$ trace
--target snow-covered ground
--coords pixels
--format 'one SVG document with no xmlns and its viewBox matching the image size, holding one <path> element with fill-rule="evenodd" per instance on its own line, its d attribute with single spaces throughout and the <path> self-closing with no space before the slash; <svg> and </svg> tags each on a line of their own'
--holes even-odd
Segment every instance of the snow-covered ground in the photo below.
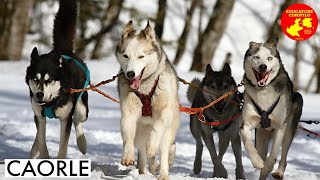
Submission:
<svg viewBox="0 0 320 180">
<path fill-rule="evenodd" d="M 88 145 L 87 155 L 83 156 L 77 149 L 74 130 L 71 135 L 68 152 L 68 158 L 90 158 L 93 163 L 92 179 L 155 179 L 151 175 L 145 176 L 140 176 L 134 166 L 128 167 L 121 166 L 119 163 L 122 151 L 122 142 L 119 130 L 119 122 L 120 116 L 119 105 L 108 100 L 94 92 L 89 92 L 89 103 L 90 109 L 89 118 L 84 127 Z M 3 160 L 10 158 L 16 159 L 21 158 L 28 158 L 30 149 L 34 139 L 36 131 L 33 119 L 33 114 L 29 100 L 29 91 L 24 79 L 28 60 L 18 62 L 0 62 L 0 179 L 4 179 L 4 169 Z M 214 57 L 213 68 L 217 70 L 221 65 L 226 53 L 230 51 L 233 55 L 231 67 L 236 81 L 240 83 L 243 73 L 242 66 L 244 53 L 250 41 L 263 41 L 266 31 L 275 17 L 279 7 L 280 1 L 238 0 L 235 4 L 228 26 Z M 320 179 L 320 138 L 309 138 L 306 133 L 298 131 L 290 150 L 285 178 L 290 180 L 294 179 L 299 180 L 303 179 L 314 180 Z M 211 177 L 213 168 L 208 151 L 204 149 L 203 158 L 203 167 L 200 175 L 194 175 L 192 171 L 195 152 L 195 142 L 189 130 L 189 116 L 181 113 L 181 126 L 177 135 L 177 152 L 176 161 L 170 172 L 170 179 L 207 179 Z M 181 33 L 184 24 L 183 21 L 185 12 L 188 7 L 186 1 L 176 0 L 169 0 L 168 4 L 169 8 L 165 25 L 163 39 L 169 41 L 175 41 Z M 113 55 L 98 62 L 86 61 L 91 71 L 92 82 L 96 83 L 110 78 L 118 72 L 119 67 Z M 187 72 L 191 64 L 193 49 L 197 41 L 197 15 L 196 13 L 192 23 L 192 29 L 187 48 L 182 61 L 177 67 L 178 75 L 186 80 L 190 80 L 196 76 L 203 77 L 201 73 Z M 314 70 L 312 64 L 313 54 L 308 43 L 320 43 L 319 39 L 314 38 L 302 43 L 303 50 L 302 55 L 304 62 L 299 65 L 304 71 L 300 73 L 301 88 L 305 86 Z M 304 106 L 302 119 L 310 120 L 320 120 L 320 95 L 304 94 Z M 47 144 L 51 157 L 55 157 L 58 153 L 59 133 L 59 121 L 48 119 L 47 124 Z M 295 42 L 285 37 L 280 42 L 279 47 L 284 64 L 290 75 L 292 75 L 293 59 L 292 48 Z M 157 9 L 157 0 L 145 1 L 127 0 L 125 5 L 137 8 L 144 14 L 146 20 L 154 15 Z M 235 161 L 230 147 L 224 157 L 223 162 L 229 174 L 229 179 L 235 179 Z M 253 168 L 243 147 L 243 163 L 247 179 L 254 180 L 258 178 L 259 172 Z M 117 98 L 116 81 L 100 89 Z M 33 47 L 38 45 L 33 43 L 31 37 L 27 40 L 23 55 L 27 60 Z M 186 85 L 180 84 L 179 92 L 181 103 L 186 106 L 190 106 L 185 97 Z M 165 49 L 171 61 L 175 54 L 175 48 L 166 45 Z M 207 15 L 212 11 L 212 6 L 215 1 L 204 1 Z M 319 5 L 311 0 L 306 0 L 307 4 L 311 5 L 320 16 Z M 319 125 L 301 125 L 319 133 Z M 130 18 L 128 14 L 121 14 L 120 18 L 122 22 L 127 22 Z M 49 48 L 39 47 L 40 52 L 44 53 Z M 53 22 L 52 15 L 45 21 Z M 207 19 L 206 17 L 201 25 L 205 26 Z M 46 27 L 49 34 L 52 30 Z M 56 12 L 54 7 L 51 11 Z M 313 82 L 312 90 L 315 87 Z M 146 25 L 142 23 L 141 27 Z"/>
<path fill-rule="evenodd" d="M 122 151 L 122 142 L 119 130 L 119 122 L 120 116 L 119 105 L 104 98 L 100 95 L 94 92 L 89 93 L 90 112 L 88 121 L 84 125 L 86 135 L 88 142 L 88 153 L 84 156 L 77 150 L 74 130 L 71 135 L 68 152 L 68 158 L 88 158 L 92 160 L 93 164 L 93 178 L 99 179 L 103 177 L 109 179 L 115 179 L 119 178 L 130 179 L 153 179 L 152 175 L 144 176 L 139 176 L 137 171 L 134 166 L 127 168 L 119 164 Z M 35 136 L 36 131 L 33 119 L 33 114 L 29 100 L 28 92 L 28 88 L 24 81 L 25 73 L 28 62 L 24 61 L 22 62 L 0 62 L 0 69 L 0 160 L 11 158 L 28 158 L 29 152 Z M 320 139 L 307 137 L 305 132 L 298 131 L 297 135 L 293 142 L 288 158 L 288 163 L 285 179 L 295 179 L 299 180 L 304 179 L 313 180 L 320 179 Z M 181 114 L 181 125 L 177 137 L 177 142 L 176 161 L 170 172 L 170 179 L 206 179 L 211 177 L 213 166 L 211 162 L 209 154 L 205 147 L 203 157 L 203 170 L 200 175 L 196 176 L 192 171 L 195 152 L 195 142 L 189 130 L 189 117 L 185 114 Z M 117 73 L 119 67 L 114 58 L 98 62 L 87 62 L 91 71 L 93 84 L 109 78 L 113 75 Z M 47 119 L 47 138 L 48 146 L 51 157 L 56 157 L 58 149 L 59 137 L 59 124 L 58 120 L 52 119 Z M 320 114 L 318 102 L 320 102 L 320 96 L 312 95 L 304 95 L 305 103 L 303 114 L 303 119 L 320 119 Z M 235 161 L 230 147 L 224 157 L 223 162 L 229 174 L 229 179 L 235 179 Z M 243 162 L 246 176 L 249 180 L 258 178 L 258 171 L 253 168 L 243 147 Z M 116 88 L 116 81 L 101 88 L 112 96 L 118 98 Z M 182 105 L 190 106 L 185 97 L 186 86 L 181 84 L 179 91 Z M 196 76 L 201 77 L 201 74 L 178 71 L 179 76 L 189 80 Z M 4 178 L 4 165 L 0 164 L 0 179 Z M 315 131 L 319 132 L 317 125 L 309 126 L 303 125 Z M 217 143 L 217 137 L 215 139 Z"/>
</svg>

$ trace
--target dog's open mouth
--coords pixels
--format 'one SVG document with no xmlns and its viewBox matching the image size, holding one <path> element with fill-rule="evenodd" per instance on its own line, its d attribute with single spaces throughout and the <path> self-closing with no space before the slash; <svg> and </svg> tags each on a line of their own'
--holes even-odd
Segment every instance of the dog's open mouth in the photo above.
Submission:
<svg viewBox="0 0 320 180">
<path fill-rule="evenodd" d="M 270 72 L 265 72 L 261 73 L 256 71 L 256 70 L 252 68 L 256 78 L 258 86 L 262 87 L 265 86 L 270 74 L 271 74 L 271 71 L 273 70 L 268 71 Z"/>
<path fill-rule="evenodd" d="M 40 105 L 45 105 L 47 102 L 39 100 L 36 102 Z"/>
<path fill-rule="evenodd" d="M 141 78 L 142 80 L 143 73 L 145 69 L 145 68 L 140 72 L 142 73 L 138 76 L 130 80 L 129 81 L 129 85 L 132 90 L 137 90 L 139 87 L 141 83 Z"/>
<path fill-rule="evenodd" d="M 218 102 L 219 103 L 214 104 L 215 109 L 218 115 L 219 114 L 223 114 L 225 105 L 226 104 L 226 100 L 224 99 L 223 99 Z M 215 100 L 211 97 L 210 97 L 213 102 Z"/>
<path fill-rule="evenodd" d="M 224 109 L 226 101 L 224 100 L 222 100 L 220 101 L 214 105 L 216 110 L 218 114 L 222 114 L 224 111 Z"/>
</svg>

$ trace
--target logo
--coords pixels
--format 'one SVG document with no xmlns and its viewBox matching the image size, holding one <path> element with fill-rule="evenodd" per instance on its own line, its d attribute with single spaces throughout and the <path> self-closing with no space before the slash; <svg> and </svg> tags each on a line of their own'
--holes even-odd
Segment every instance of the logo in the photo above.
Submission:
<svg viewBox="0 0 320 180">
<path fill-rule="evenodd" d="M 87 159 L 5 159 L 5 178 L 32 178 L 36 177 L 55 178 L 87 178 L 91 177 L 91 160 Z"/>
<path fill-rule="evenodd" d="M 291 39 L 299 41 L 308 39 L 316 32 L 318 24 L 318 20 L 317 15 L 313 9 L 309 6 L 305 4 L 294 4 L 290 6 L 283 12 L 281 19 L 281 26 L 284 33 Z"/>
</svg>

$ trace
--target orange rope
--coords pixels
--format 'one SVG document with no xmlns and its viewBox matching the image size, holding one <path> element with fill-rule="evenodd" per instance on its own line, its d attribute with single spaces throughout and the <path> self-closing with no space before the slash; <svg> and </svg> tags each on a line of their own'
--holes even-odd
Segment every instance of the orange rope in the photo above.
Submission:
<svg viewBox="0 0 320 180">
<path fill-rule="evenodd" d="M 217 103 L 223 99 L 224 99 L 236 92 L 238 87 L 242 86 L 243 85 L 242 83 L 237 86 L 237 87 L 221 96 L 217 99 L 213 101 L 207 105 L 203 107 L 195 108 L 188 108 L 181 105 L 180 104 L 179 110 L 188 114 L 195 114 L 199 113 L 199 116 L 202 117 L 203 111 L 208 108 L 212 106 Z M 114 76 L 110 79 L 103 81 L 95 85 L 90 84 L 90 87 L 81 89 L 72 89 L 72 88 L 68 90 L 70 93 L 77 93 L 91 90 L 94 91 L 95 91 L 107 98 L 113 101 L 113 102 L 120 103 L 120 102 L 109 95 L 98 89 L 97 87 L 101 86 L 114 81 L 122 72 L 120 72 L 120 73 Z M 192 84 L 181 78 L 179 78 L 179 81 L 185 84 L 187 84 L 193 87 L 198 88 L 209 93 L 213 93 L 200 87 L 196 85 Z"/>
<path fill-rule="evenodd" d="M 299 127 L 300 129 L 301 130 L 308 133 L 308 135 L 311 134 L 316 135 L 314 136 L 320 137 L 320 134 L 307 129 L 301 126 Z"/>
</svg>

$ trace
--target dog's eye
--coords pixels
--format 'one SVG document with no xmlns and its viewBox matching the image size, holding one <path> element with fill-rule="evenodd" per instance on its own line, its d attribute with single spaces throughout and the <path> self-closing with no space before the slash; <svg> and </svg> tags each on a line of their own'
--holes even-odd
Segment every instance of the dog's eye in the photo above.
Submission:
<svg viewBox="0 0 320 180">
<path fill-rule="evenodd" d="M 141 59 L 145 57 L 144 56 L 140 56 L 137 58 Z"/>
<path fill-rule="evenodd" d="M 217 88 L 213 85 L 210 85 L 211 90 L 212 89 L 216 89 Z"/>
<path fill-rule="evenodd" d="M 123 57 L 127 59 L 129 58 L 128 55 L 124 54 Z"/>
<path fill-rule="evenodd" d="M 228 85 L 224 85 L 223 89 L 224 87 L 224 89 L 228 89 Z"/>
<path fill-rule="evenodd" d="M 270 62 L 273 58 L 272 57 L 268 57 L 268 59 Z"/>
<path fill-rule="evenodd" d="M 261 57 L 258 56 L 253 56 L 253 59 L 257 60 Z"/>
<path fill-rule="evenodd" d="M 54 80 L 50 78 L 46 81 L 46 83 L 50 83 Z"/>
<path fill-rule="evenodd" d="M 39 80 L 36 76 L 35 78 L 34 76 L 33 81 L 38 82 Z"/>
</svg>

